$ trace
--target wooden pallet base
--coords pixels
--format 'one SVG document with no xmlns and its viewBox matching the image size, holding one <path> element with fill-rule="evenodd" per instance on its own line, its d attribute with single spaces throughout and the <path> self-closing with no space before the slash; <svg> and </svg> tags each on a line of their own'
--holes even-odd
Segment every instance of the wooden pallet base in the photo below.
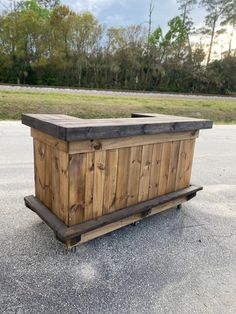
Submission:
<svg viewBox="0 0 236 314">
<path fill-rule="evenodd" d="M 66 244 L 67 248 L 70 249 L 82 243 L 84 243 L 102 235 L 113 231 L 122 227 L 136 222 L 147 217 L 158 213 L 170 208 L 175 207 L 187 201 L 195 196 L 198 191 L 202 190 L 202 186 L 196 186 L 192 185 L 187 188 L 171 193 L 119 210 L 119 211 L 99 217 L 80 224 L 75 225 L 68 227 L 41 202 L 36 197 L 32 195 L 24 198 L 26 206 L 39 215 L 40 218 L 54 231 L 57 238 L 59 240 Z"/>
</svg>

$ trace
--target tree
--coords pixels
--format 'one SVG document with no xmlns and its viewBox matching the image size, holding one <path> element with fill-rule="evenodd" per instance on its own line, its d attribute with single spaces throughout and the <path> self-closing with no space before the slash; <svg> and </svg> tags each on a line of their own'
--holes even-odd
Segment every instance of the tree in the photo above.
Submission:
<svg viewBox="0 0 236 314">
<path fill-rule="evenodd" d="M 229 37 L 228 56 L 230 56 L 232 47 L 232 42 L 234 33 L 236 30 L 236 2 L 235 0 L 231 0 L 226 3 L 226 7 L 224 12 L 223 15 L 223 19 L 221 25 L 224 26 L 230 25 L 232 28 L 232 30 Z"/>
<path fill-rule="evenodd" d="M 197 4 L 197 0 L 177 0 L 177 1 L 179 4 L 179 9 L 181 12 L 181 17 L 184 25 L 187 31 L 188 50 L 189 52 L 189 60 L 192 61 L 192 49 L 190 39 L 190 35 L 192 31 L 193 24 L 192 20 L 190 16 L 190 13 L 193 7 Z"/>
<path fill-rule="evenodd" d="M 112 27 L 107 30 L 101 25 L 94 15 L 88 12 L 80 14 L 71 10 L 69 6 L 60 5 L 58 1 L 21 0 L 17 2 L 16 10 L 1 12 L 0 17 L 0 82 L 77 86 L 103 88 L 109 88 L 193 92 L 205 92 L 230 93 L 235 91 L 235 58 L 229 39 L 228 53 L 224 53 L 219 59 L 211 62 L 211 53 L 207 52 L 208 66 L 204 64 L 206 52 L 199 43 L 189 42 L 193 27 L 190 14 L 196 0 L 179 0 L 181 14 L 168 21 L 168 28 L 166 32 L 159 26 L 151 33 L 153 1 L 150 2 L 149 15 L 149 27 L 138 25 L 132 25 L 116 28 Z M 211 3 L 216 3 L 216 0 L 204 0 L 205 5 L 212 5 L 207 12 L 208 23 L 206 27 L 213 37 L 212 43 L 217 35 L 221 24 L 220 32 L 224 34 L 226 25 L 231 25 L 235 31 L 235 0 L 223 0 L 218 0 L 221 6 L 214 7 Z M 211 25 L 210 21 L 215 21 L 215 25 Z M 213 20 L 217 12 L 217 20 Z"/>
<path fill-rule="evenodd" d="M 55 8 L 55 7 L 60 5 L 60 0 L 37 0 L 37 2 L 41 7 L 51 10 Z"/>
<path fill-rule="evenodd" d="M 208 65 L 211 59 L 212 49 L 217 26 L 217 24 L 222 17 L 225 13 L 228 6 L 231 0 L 201 0 L 201 3 L 206 10 L 207 14 L 205 18 L 205 23 L 206 27 L 204 29 L 204 33 L 210 35 L 210 41 L 207 59 L 207 65 Z"/>
</svg>

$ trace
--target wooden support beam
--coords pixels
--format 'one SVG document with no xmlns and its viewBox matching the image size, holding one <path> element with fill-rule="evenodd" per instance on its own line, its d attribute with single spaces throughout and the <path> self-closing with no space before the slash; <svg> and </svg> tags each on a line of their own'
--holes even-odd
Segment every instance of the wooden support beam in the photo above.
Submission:
<svg viewBox="0 0 236 314">
<path fill-rule="evenodd" d="M 126 219 L 131 216 L 141 214 L 141 219 L 146 215 L 150 215 L 152 209 L 159 206 L 166 204 L 175 200 L 186 198 L 187 200 L 195 196 L 198 191 L 202 190 L 202 186 L 196 186 L 192 185 L 187 188 L 161 196 L 154 198 L 150 200 L 133 205 L 122 209 L 112 213 L 107 214 L 91 220 L 75 225 L 69 227 L 65 224 L 44 205 L 37 198 L 32 195 L 24 198 L 26 206 L 38 214 L 41 219 L 54 231 L 58 239 L 65 243 L 70 240 L 76 239 L 80 239 L 80 236 L 87 233 L 119 221 Z"/>
</svg>

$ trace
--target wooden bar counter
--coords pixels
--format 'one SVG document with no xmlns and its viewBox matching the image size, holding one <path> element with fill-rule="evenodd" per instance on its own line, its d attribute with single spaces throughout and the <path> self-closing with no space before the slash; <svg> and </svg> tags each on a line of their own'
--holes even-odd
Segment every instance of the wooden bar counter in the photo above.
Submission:
<svg viewBox="0 0 236 314">
<path fill-rule="evenodd" d="M 57 238 L 66 244 L 67 248 L 72 248 L 79 244 L 169 208 L 177 206 L 195 196 L 202 187 L 191 185 L 190 183 L 195 141 L 199 133 L 199 129 L 212 128 L 212 121 L 200 119 L 154 114 L 134 113 L 131 118 L 123 119 L 81 119 L 65 115 L 49 114 L 22 114 L 22 123 L 30 126 L 34 145 L 35 195 L 25 197 L 25 205 L 38 214 L 53 230 Z"/>
</svg>

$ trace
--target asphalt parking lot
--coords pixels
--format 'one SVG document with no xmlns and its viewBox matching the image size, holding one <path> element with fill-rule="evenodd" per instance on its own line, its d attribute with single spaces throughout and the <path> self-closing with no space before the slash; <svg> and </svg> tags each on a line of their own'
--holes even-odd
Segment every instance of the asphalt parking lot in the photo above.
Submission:
<svg viewBox="0 0 236 314">
<path fill-rule="evenodd" d="M 63 245 L 57 241 L 49 228 L 33 213 L 24 206 L 23 197 L 34 193 L 32 144 L 29 129 L 18 122 L 0 122 L 0 298 L 0 313 L 48 313 L 136 314 L 169 313 L 217 313 L 221 314 L 236 313 L 236 126 L 217 126 L 212 130 L 201 131 L 197 144 L 193 169 L 192 183 L 204 185 L 204 190 L 195 198 L 183 206 L 181 210 L 171 209 L 141 222 L 136 227 L 129 226 L 89 242 L 81 246 L 75 254 L 67 254 Z"/>
</svg>

